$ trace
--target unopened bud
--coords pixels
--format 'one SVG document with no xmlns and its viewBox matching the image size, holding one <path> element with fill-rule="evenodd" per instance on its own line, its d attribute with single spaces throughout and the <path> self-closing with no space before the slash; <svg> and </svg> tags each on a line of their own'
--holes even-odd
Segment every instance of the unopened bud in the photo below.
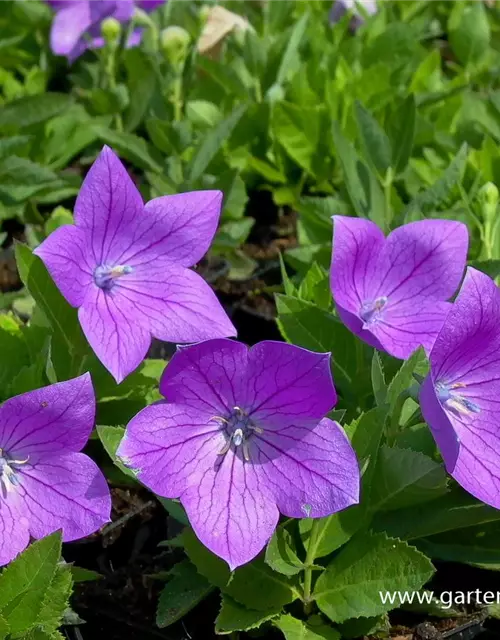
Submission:
<svg viewBox="0 0 500 640">
<path fill-rule="evenodd" d="M 186 57 L 191 38 L 188 32 L 180 26 L 170 26 L 163 30 L 160 37 L 160 44 L 162 51 L 166 58 L 170 61 L 173 66 L 183 62 Z"/>
<path fill-rule="evenodd" d="M 115 44 L 119 41 L 121 34 L 121 25 L 119 21 L 112 17 L 107 17 L 101 24 L 101 32 L 104 39 L 108 44 Z"/>
<path fill-rule="evenodd" d="M 209 17 L 211 11 L 211 7 L 208 5 L 203 5 L 200 9 L 198 14 L 201 24 L 204 25 L 207 21 Z"/>
<path fill-rule="evenodd" d="M 499 199 L 499 191 L 496 185 L 492 182 L 488 182 L 482 186 L 478 193 L 478 198 L 483 210 L 484 216 L 491 218 L 495 216 Z"/>
<path fill-rule="evenodd" d="M 266 100 L 272 104 L 278 102 L 283 101 L 285 97 L 285 92 L 282 86 L 278 84 L 273 84 L 269 89 L 266 94 Z"/>
</svg>

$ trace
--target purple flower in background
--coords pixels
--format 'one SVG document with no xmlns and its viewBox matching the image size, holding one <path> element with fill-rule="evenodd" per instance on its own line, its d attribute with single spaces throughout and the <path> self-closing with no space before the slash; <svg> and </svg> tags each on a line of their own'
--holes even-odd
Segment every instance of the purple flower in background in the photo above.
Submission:
<svg viewBox="0 0 500 640">
<path fill-rule="evenodd" d="M 451 306 L 447 301 L 456 291 L 464 271 L 468 246 L 468 234 L 466 226 L 460 222 L 445 220 L 424 220 L 407 224 L 391 232 L 387 238 L 374 223 L 365 219 L 334 216 L 333 254 L 330 279 L 333 296 L 340 318 L 349 329 L 367 343 L 398 358 L 405 359 L 421 345 L 429 352 Z"/>
<path fill-rule="evenodd" d="M 7 564 L 28 545 L 30 538 L 41 538 L 61 529 L 64 542 L 82 538 L 96 531 L 110 519 L 111 501 L 106 480 L 97 466 L 90 458 L 80 452 L 87 442 L 94 424 L 95 399 L 89 373 L 78 378 L 13 397 L 0 406 L 0 565 Z"/>
<path fill-rule="evenodd" d="M 486 275 L 472 268 L 468 268 L 461 290 L 436 340 L 430 355 L 430 372 L 421 387 L 420 402 L 423 415 L 429 425 L 442 454 L 448 472 L 471 494 L 498 509 L 500 505 L 500 293 L 494 282 Z"/>
<path fill-rule="evenodd" d="M 82 54 L 87 48 L 99 48 L 105 45 L 101 34 L 101 23 L 107 18 L 113 18 L 124 24 L 131 20 L 136 6 L 147 12 L 152 11 L 166 0 L 45 0 L 56 12 L 52 26 L 50 39 L 52 51 L 57 55 L 67 56 L 71 63 Z M 142 29 L 135 29 L 127 42 L 127 46 L 135 46 L 141 41 Z"/>
<path fill-rule="evenodd" d="M 153 337 L 175 343 L 197 342 L 208 338 L 234 336 L 236 332 L 212 290 L 199 275 L 187 268 L 199 261 L 208 249 L 216 230 L 220 214 L 222 195 L 221 191 L 199 191 L 156 198 L 144 205 L 140 194 L 116 155 L 105 146 L 85 178 L 75 205 L 75 225 L 61 226 L 34 251 L 44 262 L 60 290 L 71 305 L 79 308 L 78 316 L 84 332 L 93 350 L 104 365 L 119 382 L 138 366 L 146 355 Z"/>
<path fill-rule="evenodd" d="M 229 340 L 212 340 L 178 350 L 163 374 L 159 390 L 170 400 L 146 407 L 129 424 L 118 454 L 129 467 L 137 470 L 138 478 L 156 493 L 169 498 L 180 498 L 195 532 L 204 545 L 229 563 L 231 570 L 249 561 L 260 552 L 272 535 L 281 514 L 296 518 L 325 516 L 359 502 L 359 471 L 355 454 L 341 426 L 324 416 L 336 403 L 336 395 L 330 371 L 329 354 L 317 354 L 295 346 L 272 341 L 262 342 L 249 349 L 243 344 Z"/>
<path fill-rule="evenodd" d="M 345 14 L 349 11 L 353 11 L 353 16 L 349 27 L 354 31 L 358 29 L 364 22 L 364 17 L 359 10 L 359 6 L 362 6 L 368 15 L 374 15 L 377 11 L 377 4 L 375 0 L 335 0 L 330 11 L 329 18 L 330 24 L 334 24 L 340 21 Z"/>
</svg>

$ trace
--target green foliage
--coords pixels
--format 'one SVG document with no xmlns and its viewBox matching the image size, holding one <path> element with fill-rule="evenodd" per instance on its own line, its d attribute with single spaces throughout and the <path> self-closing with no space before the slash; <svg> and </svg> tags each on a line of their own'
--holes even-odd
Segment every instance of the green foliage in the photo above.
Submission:
<svg viewBox="0 0 500 640">
<path fill-rule="evenodd" d="M 158 604 L 156 620 L 158 627 L 163 628 L 172 624 L 181 618 L 213 591 L 213 587 L 204 577 L 197 573 L 196 568 L 188 561 L 186 560 L 181 563 L 175 565 L 169 573 L 172 577 L 162 591 Z"/>
</svg>

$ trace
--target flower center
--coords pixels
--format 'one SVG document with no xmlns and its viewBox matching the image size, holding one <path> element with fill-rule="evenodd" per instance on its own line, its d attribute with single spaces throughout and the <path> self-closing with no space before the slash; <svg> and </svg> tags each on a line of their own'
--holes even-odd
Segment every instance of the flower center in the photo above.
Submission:
<svg viewBox="0 0 500 640">
<path fill-rule="evenodd" d="M 359 314 L 364 323 L 363 328 L 366 328 L 380 319 L 383 310 L 388 300 L 388 298 L 384 296 L 378 298 L 373 301 L 365 301 L 362 305 Z"/>
<path fill-rule="evenodd" d="M 248 441 L 255 433 L 259 434 L 263 433 L 263 429 L 254 424 L 246 412 L 239 407 L 235 405 L 227 418 L 218 416 L 214 416 L 212 419 L 220 422 L 226 438 L 226 443 L 223 448 L 219 453 L 222 457 L 228 452 L 233 444 L 235 448 L 242 447 L 243 455 L 246 461 L 250 461 Z"/>
<path fill-rule="evenodd" d="M 447 384 L 442 382 L 437 382 L 435 388 L 438 399 L 444 408 L 448 408 L 455 412 L 460 414 L 469 415 L 480 412 L 480 407 L 455 391 L 457 389 L 467 387 L 464 383 Z"/>
<path fill-rule="evenodd" d="M 117 279 L 133 272 L 133 267 L 126 265 L 118 265 L 113 267 L 106 265 L 99 265 L 94 272 L 94 280 L 96 285 L 103 290 L 108 291 L 113 287 Z"/>
<path fill-rule="evenodd" d="M 29 457 L 24 460 L 16 460 L 12 458 L 4 451 L 0 448 L 0 490 L 4 496 L 20 484 L 18 475 L 16 473 L 18 467 L 28 463 Z"/>
</svg>

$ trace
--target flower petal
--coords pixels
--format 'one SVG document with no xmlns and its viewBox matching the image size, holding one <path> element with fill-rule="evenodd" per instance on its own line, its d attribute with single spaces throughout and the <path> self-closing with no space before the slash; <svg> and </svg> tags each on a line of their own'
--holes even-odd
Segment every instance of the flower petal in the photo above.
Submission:
<svg viewBox="0 0 500 640">
<path fill-rule="evenodd" d="M 139 224 L 143 216 L 143 202 L 140 194 L 119 159 L 109 147 L 105 146 L 87 174 L 75 203 L 75 223 L 85 230 L 91 242 L 92 262 L 95 266 L 107 264 L 114 266 L 121 264 L 120 260 L 124 253 L 134 245 Z"/>
<path fill-rule="evenodd" d="M 50 37 L 50 45 L 53 52 L 57 55 L 66 56 L 70 55 L 92 23 L 90 13 L 89 1 L 84 0 L 79 0 L 68 3 L 63 3 L 67 6 L 62 6 L 62 2 L 57 8 L 57 12 L 53 19 Z"/>
<path fill-rule="evenodd" d="M 192 266 L 202 258 L 208 250 L 216 232 L 222 205 L 222 192 L 215 190 L 211 191 L 196 191 L 156 198 L 146 203 L 141 227 L 130 250 L 123 255 L 122 262 L 138 264 L 155 261 L 159 257 L 164 256 L 179 265 L 187 267 Z"/>
<path fill-rule="evenodd" d="M 451 475 L 472 495 L 496 508 L 500 508 L 500 433 L 498 428 L 500 417 L 500 293 L 494 282 L 486 275 L 469 267 L 461 290 L 436 341 L 430 356 L 432 381 L 428 378 L 422 387 L 421 396 L 422 412 L 432 431 Z M 445 385 L 451 393 L 451 400 L 441 404 L 436 396 L 436 384 Z M 461 400 L 471 403 L 476 409 L 470 410 Z M 458 453 L 453 441 L 453 437 L 458 441 Z"/>
<path fill-rule="evenodd" d="M 94 269 L 89 261 L 90 253 L 84 230 L 71 225 L 65 225 L 52 232 L 41 245 L 34 250 L 34 254 L 41 258 L 60 291 L 69 303 L 74 307 L 78 307 L 82 305 L 89 288 L 94 284 L 93 277 Z"/>
<path fill-rule="evenodd" d="M 151 343 L 151 335 L 149 329 L 138 322 L 136 308 L 125 297 L 93 287 L 84 304 L 78 311 L 79 320 L 88 342 L 99 359 L 115 379 L 119 383 L 140 364 L 146 355 Z"/>
<path fill-rule="evenodd" d="M 160 381 L 160 392 L 171 402 L 183 404 L 203 412 L 207 411 L 214 415 L 224 415 L 240 402 L 245 385 L 248 350 L 245 345 L 228 339 L 217 339 L 178 349 L 165 370 Z"/>
<path fill-rule="evenodd" d="M 93 460 L 81 453 L 69 453 L 43 458 L 33 465 L 29 464 L 22 468 L 20 475 L 20 486 L 16 488 L 23 501 L 23 512 L 29 518 L 31 535 L 35 538 L 41 538 L 61 529 L 64 542 L 82 538 L 98 530 L 110 519 L 111 499 L 107 483 L 103 475 Z"/>
<path fill-rule="evenodd" d="M 243 462 L 240 456 L 228 451 L 219 466 L 210 468 L 181 495 L 181 500 L 196 535 L 207 548 L 227 562 L 231 570 L 252 560 L 264 547 L 272 536 L 279 519 L 279 513 L 275 503 L 263 484 L 254 465 Z"/>
<path fill-rule="evenodd" d="M 281 342 L 262 341 L 250 349 L 248 359 L 245 400 L 239 400 L 240 406 L 250 412 L 251 418 L 263 428 L 280 428 L 304 422 L 315 424 L 336 404 L 337 398 L 333 383 L 330 366 L 330 354 L 315 353 L 299 347 Z"/>
<path fill-rule="evenodd" d="M 153 265 L 136 265 L 131 261 L 134 271 L 121 279 L 113 289 L 117 305 L 122 299 L 130 309 L 134 318 L 156 338 L 175 343 L 187 343 L 222 337 L 235 336 L 236 331 L 211 288 L 200 276 L 191 270 L 161 261 Z"/>
<path fill-rule="evenodd" d="M 177 404 L 168 404 L 163 401 L 146 407 L 133 418 L 127 426 L 125 435 L 116 453 L 128 467 L 137 471 L 139 480 L 158 495 L 169 498 L 178 498 L 192 484 L 196 484 L 219 459 L 218 455 L 225 445 L 225 437 L 221 428 L 221 424 L 212 419 L 213 413 Z"/>
<path fill-rule="evenodd" d="M 363 219 L 340 216 L 334 216 L 333 254 L 331 267 L 330 282 L 334 300 L 337 305 L 348 311 L 357 315 L 364 301 L 372 299 L 375 277 L 375 262 L 383 247 L 385 240 L 383 233 L 373 222 Z"/>
<path fill-rule="evenodd" d="M 11 458 L 23 459 L 29 456 L 31 460 L 41 456 L 58 452 L 78 452 L 85 446 L 94 426 L 95 408 L 95 398 L 90 375 L 87 373 L 77 378 L 25 393 L 9 399 L 0 406 L 0 446 Z"/>
<path fill-rule="evenodd" d="M 150 12 L 156 9 L 157 7 L 162 5 L 167 0 L 137 0 L 136 3 L 140 8 L 147 12 Z"/>
<path fill-rule="evenodd" d="M 370 332 L 379 342 L 384 350 L 396 358 L 406 359 L 417 349 L 422 345 L 428 354 L 432 348 L 438 334 L 442 327 L 448 313 L 452 307 L 451 303 L 439 301 L 431 301 L 427 298 L 416 297 L 409 301 L 387 305 L 382 317 L 370 326 Z"/>
<path fill-rule="evenodd" d="M 19 509 L 19 495 L 13 492 L 6 495 L 0 494 L 0 566 L 6 565 L 27 547 L 30 539 L 29 530 L 29 524 L 27 519 Z"/>
<path fill-rule="evenodd" d="M 421 296 L 434 300 L 446 300 L 454 294 L 461 281 L 466 262 L 468 243 L 468 228 L 462 223 L 449 220 L 423 220 L 404 225 L 389 234 L 376 266 L 377 274 L 377 290 L 372 292 L 372 300 L 384 295 L 391 303 L 409 301 Z"/>
<path fill-rule="evenodd" d="M 275 497 L 279 511 L 289 517 L 299 518 L 308 517 L 324 517 L 359 502 L 360 473 L 355 453 L 341 426 L 325 417 L 314 428 L 292 425 L 282 429 L 255 436 L 252 440 L 250 456 L 260 479 L 260 485 L 267 485 Z"/>
</svg>

